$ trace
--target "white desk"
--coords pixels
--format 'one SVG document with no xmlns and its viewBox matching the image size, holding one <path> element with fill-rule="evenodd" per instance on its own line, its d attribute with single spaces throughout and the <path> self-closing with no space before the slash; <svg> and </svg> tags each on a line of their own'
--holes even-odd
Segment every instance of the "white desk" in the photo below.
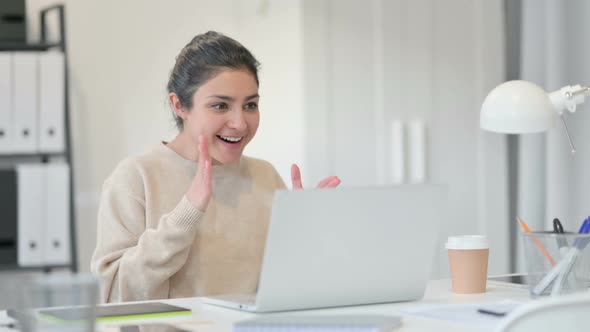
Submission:
<svg viewBox="0 0 590 332">
<path fill-rule="evenodd" d="M 499 302 L 505 300 L 529 301 L 528 289 L 499 282 L 488 282 L 487 292 L 483 294 L 467 295 L 458 295 L 450 292 L 450 280 L 434 280 L 429 282 L 424 298 L 419 301 L 374 305 L 356 306 L 294 312 L 298 314 L 324 314 L 329 315 L 362 314 L 378 314 L 401 315 L 400 310 L 443 304 L 460 304 L 484 302 Z M 168 322 L 189 330 L 203 332 L 231 332 L 233 322 L 257 316 L 258 315 L 204 304 L 200 302 L 199 298 L 168 299 L 164 302 L 193 309 L 192 315 L 183 315 L 174 317 L 156 318 L 145 320 L 128 320 L 120 322 L 99 323 L 98 327 L 102 331 L 118 331 L 117 324 L 136 324 L 140 322 Z M 403 314 L 403 324 L 397 331 L 480 331 L 480 329 L 470 326 L 445 321 L 428 319 Z M 0 312 L 0 323 L 5 321 L 5 312 Z M 4 329 L 0 328 L 0 332 L 14 332 L 14 329 Z"/>
</svg>

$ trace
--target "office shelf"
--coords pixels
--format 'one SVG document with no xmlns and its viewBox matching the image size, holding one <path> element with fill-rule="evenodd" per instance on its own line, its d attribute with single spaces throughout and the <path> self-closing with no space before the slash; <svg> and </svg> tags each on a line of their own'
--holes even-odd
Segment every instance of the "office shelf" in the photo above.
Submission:
<svg viewBox="0 0 590 332">
<path fill-rule="evenodd" d="M 58 43 L 40 43 L 34 44 L 12 43 L 0 42 L 0 51 L 46 51 L 52 48 L 58 48 L 62 45 Z"/>
<path fill-rule="evenodd" d="M 78 272 L 75 231 L 74 194 L 74 172 L 72 152 L 70 118 L 68 64 L 68 56 L 66 44 L 66 34 L 65 9 L 64 5 L 55 5 L 42 9 L 39 14 L 40 22 L 40 41 L 37 43 L 24 43 L 4 42 L 0 43 L 0 51 L 35 51 L 42 52 L 56 49 L 63 53 L 64 63 L 64 151 L 57 153 L 14 153 L 0 154 L 0 166 L 14 165 L 25 162 L 27 163 L 48 164 L 55 158 L 65 162 L 69 167 L 69 224 L 70 264 L 64 265 L 43 265 L 31 267 L 25 267 L 19 266 L 11 261 L 4 264 L 0 261 L 0 271 L 16 270 L 35 271 L 47 271 L 60 268 L 67 268 L 74 272 Z M 56 42 L 48 41 L 48 29 L 47 18 L 49 13 L 57 13 L 58 18 L 59 40 Z"/>
<path fill-rule="evenodd" d="M 71 269 L 71 265 L 70 264 L 66 265 L 44 265 L 28 267 L 19 266 L 15 264 L 0 264 L 0 272 L 5 271 L 28 271 L 32 272 L 41 271 L 46 272 L 57 269 Z"/>
<path fill-rule="evenodd" d="M 42 157 L 67 157 L 67 154 L 64 152 L 56 152 L 54 153 L 10 153 L 0 154 L 0 160 L 6 159 L 21 158 L 26 158 L 31 157 L 29 158 Z"/>
</svg>

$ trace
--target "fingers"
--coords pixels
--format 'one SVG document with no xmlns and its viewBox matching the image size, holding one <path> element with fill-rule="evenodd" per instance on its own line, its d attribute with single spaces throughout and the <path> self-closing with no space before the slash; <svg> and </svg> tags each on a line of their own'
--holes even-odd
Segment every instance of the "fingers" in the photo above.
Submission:
<svg viewBox="0 0 590 332">
<path fill-rule="evenodd" d="M 207 138 L 203 135 L 199 135 L 199 160 L 202 161 L 210 160 L 210 158 L 208 148 L 208 142 Z"/>
<path fill-rule="evenodd" d="M 320 182 L 317 186 L 316 188 L 333 188 L 338 186 L 341 182 L 341 180 L 336 176 L 331 176 L 321 181 Z"/>
<path fill-rule="evenodd" d="M 332 181 L 335 176 L 331 176 L 329 177 L 324 179 L 320 181 L 316 187 L 318 188 L 322 188 L 326 186 L 326 184 Z"/>
<path fill-rule="evenodd" d="M 293 189 L 303 189 L 300 170 L 296 163 L 291 166 L 291 178 L 293 186 Z M 318 188 L 333 188 L 338 186 L 342 181 L 336 176 L 331 176 L 324 179 L 315 187 Z"/>
<path fill-rule="evenodd" d="M 207 163 L 211 164 L 211 160 L 209 155 L 208 146 L 208 141 L 206 137 L 202 135 L 200 135 L 198 139 L 199 141 L 198 147 L 199 153 L 199 170 L 202 171 L 204 170 Z"/>
<path fill-rule="evenodd" d="M 212 194 L 212 165 L 208 150 L 207 138 L 201 135 L 198 138 L 198 148 L 199 154 L 198 169 L 186 195 L 189 200 L 195 207 L 201 211 L 206 211 L 210 199 Z"/>
<path fill-rule="evenodd" d="M 208 139 L 203 135 L 199 135 L 199 169 L 201 176 L 201 180 L 203 184 L 208 188 L 210 188 L 211 182 L 211 160 L 209 155 L 208 146 Z"/>
<path fill-rule="evenodd" d="M 341 182 L 341 181 L 338 177 L 334 177 L 331 182 L 328 183 L 325 188 L 334 188 L 338 186 Z"/>
<path fill-rule="evenodd" d="M 301 189 L 303 188 L 301 180 L 301 175 L 299 167 L 295 164 L 294 163 L 291 167 L 291 177 L 293 189 Z"/>
<path fill-rule="evenodd" d="M 212 187 L 212 178 L 211 174 L 212 172 L 211 161 L 207 159 L 204 163 L 204 169 L 203 169 L 201 181 L 202 181 L 204 187 L 208 188 L 209 193 L 210 192 Z"/>
</svg>

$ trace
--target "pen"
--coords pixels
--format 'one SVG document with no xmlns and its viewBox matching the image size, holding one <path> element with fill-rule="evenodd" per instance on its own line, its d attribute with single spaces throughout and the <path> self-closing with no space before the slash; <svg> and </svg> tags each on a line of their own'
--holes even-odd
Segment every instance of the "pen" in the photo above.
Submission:
<svg viewBox="0 0 590 332">
<path fill-rule="evenodd" d="M 556 281 L 554 282 L 551 294 L 552 296 L 560 294 L 565 279 L 567 278 L 570 283 L 575 283 L 576 281 L 570 274 L 572 268 L 577 258 L 577 256 L 586 246 L 589 240 L 585 238 L 578 237 L 574 242 L 573 246 L 567 254 L 565 259 L 567 262 L 563 269 L 562 269 L 557 277 Z M 590 230 L 590 219 L 588 218 L 584 220 L 584 221 L 578 233 L 581 234 L 587 234 Z"/>
<path fill-rule="evenodd" d="M 554 217 L 553 222 L 553 227 L 554 233 L 559 234 L 564 234 L 564 229 L 559 219 Z M 561 249 L 561 248 L 569 246 L 568 245 L 567 240 L 561 236 L 557 236 L 558 247 Z"/>
<path fill-rule="evenodd" d="M 579 249 L 580 251 L 584 249 L 588 243 L 588 239 L 586 238 L 579 237 L 575 239 L 573 246 Z M 590 232 L 590 217 L 589 217 L 584 220 L 584 222 L 579 230 L 579 234 L 586 234 Z"/>
<path fill-rule="evenodd" d="M 564 229 L 559 219 L 558 218 L 554 218 L 553 221 L 553 226 L 554 232 L 560 234 L 564 233 Z"/>
<path fill-rule="evenodd" d="M 587 245 L 588 240 L 579 238 L 574 241 L 574 246 L 570 249 L 565 257 L 555 266 L 545 276 L 533 289 L 533 294 L 538 295 L 544 292 L 547 287 L 557 278 L 560 278 L 555 283 L 552 291 L 552 295 L 558 294 L 560 291 L 560 285 L 563 278 L 563 274 L 569 270 L 580 250 Z M 590 220 L 586 218 L 579 231 L 580 234 L 590 231 Z"/>
<path fill-rule="evenodd" d="M 494 311 L 486 309 L 485 309 L 480 308 L 476 310 L 480 313 L 485 314 L 486 314 L 498 317 L 502 317 L 506 315 L 508 313 L 506 312 Z"/>
<path fill-rule="evenodd" d="M 532 239 L 541 252 L 553 267 L 557 264 L 555 262 L 538 239 L 536 237 L 532 236 L 531 237 Z M 518 217 L 516 217 L 516 218 L 518 222 L 525 232 L 526 233 L 532 233 L 532 232 L 526 223 Z"/>
</svg>

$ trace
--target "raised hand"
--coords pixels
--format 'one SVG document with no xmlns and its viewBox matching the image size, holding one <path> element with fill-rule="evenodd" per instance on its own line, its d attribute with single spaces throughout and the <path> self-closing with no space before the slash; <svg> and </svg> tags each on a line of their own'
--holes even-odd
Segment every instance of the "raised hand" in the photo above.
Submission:
<svg viewBox="0 0 590 332">
<path fill-rule="evenodd" d="M 198 168 L 194 178 L 186 194 L 186 196 L 190 203 L 200 211 L 205 212 L 212 195 L 211 168 L 211 159 L 208 150 L 208 142 L 206 137 L 200 134 L 199 139 L 199 155 Z"/>
<path fill-rule="evenodd" d="M 297 164 L 293 164 L 291 167 L 291 175 L 292 185 L 293 189 L 303 189 L 300 170 Z M 326 178 L 319 182 L 316 188 L 332 188 L 336 187 L 341 183 L 340 179 L 336 176 L 331 176 Z"/>
</svg>

